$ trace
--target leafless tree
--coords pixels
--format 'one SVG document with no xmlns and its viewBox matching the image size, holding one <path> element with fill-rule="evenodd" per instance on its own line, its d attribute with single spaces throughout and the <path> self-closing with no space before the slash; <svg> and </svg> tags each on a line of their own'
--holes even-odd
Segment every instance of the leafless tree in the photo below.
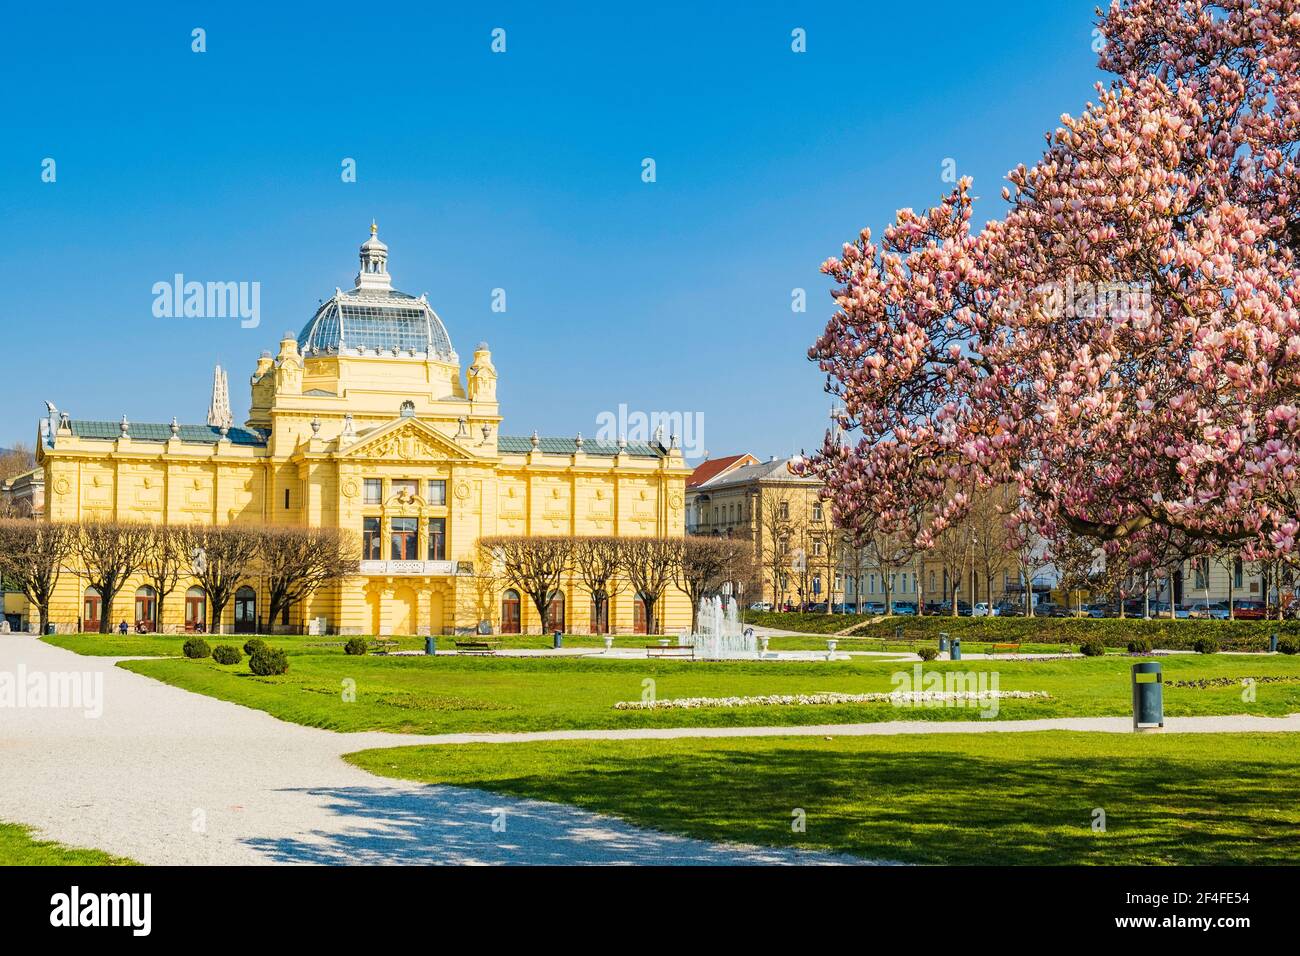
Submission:
<svg viewBox="0 0 1300 956">
<path fill-rule="evenodd" d="M 87 581 L 99 594 L 101 601 L 99 632 L 104 635 L 112 631 L 113 606 L 117 595 L 130 578 L 141 571 L 149 553 L 153 533 L 150 525 L 138 522 L 91 520 L 81 524 L 74 546 L 74 551 Z"/>
<path fill-rule="evenodd" d="M 950 612 L 952 616 L 958 616 L 959 612 L 958 598 L 968 561 L 971 557 L 970 532 L 960 523 L 948 524 L 936 537 L 932 553 L 948 581 L 951 592 L 949 599 L 951 606 Z"/>
<path fill-rule="evenodd" d="M 620 563 L 620 552 L 618 539 L 611 536 L 586 536 L 573 539 L 572 565 L 591 598 L 595 614 L 595 634 L 608 633 L 608 610 L 613 599 L 621 588 L 622 580 L 619 575 Z"/>
<path fill-rule="evenodd" d="M 150 526 L 150 540 L 142 567 L 143 575 L 155 592 L 156 598 L 155 613 L 157 630 L 161 631 L 165 620 L 164 612 L 167 597 L 174 592 L 187 566 L 187 559 L 181 545 L 181 537 L 177 528 L 164 524 Z"/>
<path fill-rule="evenodd" d="M 558 590 L 564 574 L 570 570 L 575 539 L 565 536 L 491 536 L 480 539 L 480 544 L 494 559 L 501 568 L 502 577 L 529 596 L 537 612 L 543 634 L 548 624 L 548 610 L 552 596 Z"/>
<path fill-rule="evenodd" d="M 221 634 L 224 609 L 229 603 L 241 581 L 247 579 L 254 567 L 258 555 L 262 529 L 243 525 L 194 525 L 180 526 L 181 547 L 188 564 L 187 570 L 205 592 L 211 616 L 211 631 Z"/>
<path fill-rule="evenodd" d="M 757 519 L 760 560 L 771 582 L 774 608 L 778 608 L 784 603 L 791 556 L 791 537 L 794 525 L 791 516 L 792 497 L 788 489 L 777 487 L 765 487 L 761 491 L 756 503 L 759 510 Z"/>
<path fill-rule="evenodd" d="M 303 602 L 325 585 L 358 573 L 361 550 L 356 535 L 345 529 L 322 527 L 309 528 L 276 526 L 263 529 L 258 538 L 258 555 L 260 569 L 264 575 L 268 591 L 268 624 L 272 625 L 295 605 Z"/>
<path fill-rule="evenodd" d="M 660 633 L 658 606 L 669 584 L 673 580 L 682 554 L 683 538 L 634 537 L 620 539 L 621 566 L 638 597 L 645 602 L 647 634 Z"/>
<path fill-rule="evenodd" d="M 885 597 L 885 612 L 888 616 L 893 613 L 893 601 L 894 579 L 897 573 L 910 566 L 916 551 L 910 535 L 891 531 L 873 530 L 866 537 L 868 565 L 880 574 Z"/>
<path fill-rule="evenodd" d="M 721 593 L 726 585 L 735 583 L 738 578 L 751 576 L 742 570 L 753 563 L 753 546 L 747 541 L 729 538 L 689 537 L 682 540 L 680 558 L 673 567 L 674 580 L 677 586 L 687 597 L 691 605 L 691 632 L 697 631 L 699 604 L 703 598 Z"/>
<path fill-rule="evenodd" d="M 38 613 L 39 633 L 45 634 L 49 623 L 49 605 L 62 572 L 72 554 L 78 531 L 75 525 L 26 519 L 0 519 L 0 578 L 21 591 Z"/>
<path fill-rule="evenodd" d="M 973 495 L 964 523 L 970 534 L 973 560 L 984 576 L 986 601 L 990 614 L 993 607 L 993 578 L 996 571 L 1005 567 L 1013 552 L 1011 532 L 1008 526 L 1009 514 L 1016 504 L 1005 487 L 977 489 Z M 978 597 L 972 589 L 972 604 Z"/>
</svg>

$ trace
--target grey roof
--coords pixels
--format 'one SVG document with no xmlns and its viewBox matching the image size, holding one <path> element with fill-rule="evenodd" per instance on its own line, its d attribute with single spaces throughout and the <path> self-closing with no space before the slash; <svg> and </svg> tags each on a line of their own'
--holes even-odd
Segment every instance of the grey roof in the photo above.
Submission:
<svg viewBox="0 0 1300 956">
<path fill-rule="evenodd" d="M 323 303 L 298 336 L 298 344 L 303 356 L 345 353 L 354 354 L 363 349 L 378 354 L 433 356 L 448 360 L 455 354 L 445 326 L 423 297 L 417 298 L 398 291 L 357 288 L 346 292 L 340 291 Z"/>
<path fill-rule="evenodd" d="M 539 437 L 538 450 L 547 454 L 573 455 L 577 449 L 576 438 Z M 504 453 L 526 454 L 532 451 L 532 437 L 510 436 L 500 436 L 498 440 L 498 450 Z M 620 452 L 616 444 L 584 439 L 582 449 L 587 455 L 595 457 L 613 457 Z M 623 452 L 631 457 L 659 458 L 663 455 L 645 442 L 628 442 Z"/>
<path fill-rule="evenodd" d="M 787 468 L 791 458 L 782 458 L 750 465 L 746 465 L 728 472 L 691 490 L 706 493 L 723 488 L 734 487 L 757 482 L 778 482 L 816 485 L 820 484 L 819 479 L 791 474 Z"/>
<path fill-rule="evenodd" d="M 74 436 L 85 439 L 104 440 L 115 440 L 121 437 L 121 427 L 119 422 L 79 420 L 72 420 L 70 424 Z M 166 442 L 172 437 L 171 426 L 166 424 L 158 424 L 129 422 L 129 437 L 133 441 Z M 216 426 L 202 425 L 180 425 L 178 438 L 184 443 L 215 444 L 221 440 L 220 430 Z M 232 444 L 250 446 L 265 446 L 267 440 L 261 433 L 243 428 L 233 427 L 228 430 L 228 439 Z"/>
</svg>

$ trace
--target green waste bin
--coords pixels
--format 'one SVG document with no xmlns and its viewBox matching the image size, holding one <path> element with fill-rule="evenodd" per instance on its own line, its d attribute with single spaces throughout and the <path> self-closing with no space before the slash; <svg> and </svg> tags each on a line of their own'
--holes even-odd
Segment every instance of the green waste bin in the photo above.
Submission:
<svg viewBox="0 0 1300 956">
<path fill-rule="evenodd" d="M 425 645 L 425 653 L 429 656 L 436 656 L 436 637 L 432 636 L 426 636 Z"/>
<path fill-rule="evenodd" d="M 956 637 L 951 639 L 951 647 L 950 660 L 961 660 L 961 645 L 960 638 Z"/>
<path fill-rule="evenodd" d="M 556 649 L 561 649 L 563 645 L 562 642 L 562 631 L 556 630 L 553 634 L 553 647 Z"/>
<path fill-rule="evenodd" d="M 940 653 L 949 651 L 949 634 L 946 632 L 939 632 L 939 649 Z"/>
<path fill-rule="evenodd" d="M 1135 732 L 1148 732 L 1164 730 L 1162 688 L 1162 665 L 1157 662 L 1143 662 L 1132 665 L 1133 728 Z"/>
<path fill-rule="evenodd" d="M 54 635 L 57 633 L 56 628 L 56 624 L 52 622 L 48 622 L 46 628 L 46 635 Z"/>
</svg>

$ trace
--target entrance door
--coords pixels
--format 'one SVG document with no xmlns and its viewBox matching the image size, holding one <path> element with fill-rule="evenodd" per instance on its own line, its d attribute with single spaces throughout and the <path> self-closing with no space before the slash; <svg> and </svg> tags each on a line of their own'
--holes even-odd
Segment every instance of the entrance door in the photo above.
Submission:
<svg viewBox="0 0 1300 956">
<path fill-rule="evenodd" d="M 251 634 L 256 632 L 257 619 L 256 614 L 256 593 L 252 588 L 244 586 L 238 589 L 235 596 L 235 612 L 234 633 L 239 634 Z"/>
<path fill-rule="evenodd" d="M 501 613 L 501 633 L 506 634 L 519 634 L 521 626 L 520 609 L 521 605 L 519 592 L 513 589 L 509 589 L 503 593 Z"/>
</svg>

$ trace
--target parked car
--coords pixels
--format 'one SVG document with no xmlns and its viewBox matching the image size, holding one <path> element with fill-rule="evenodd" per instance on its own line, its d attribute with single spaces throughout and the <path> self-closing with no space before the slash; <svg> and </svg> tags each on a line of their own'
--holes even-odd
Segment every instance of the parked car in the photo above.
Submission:
<svg viewBox="0 0 1300 956">
<path fill-rule="evenodd" d="M 1264 602 L 1251 600 L 1233 600 L 1233 618 L 1241 620 L 1261 620 L 1267 617 L 1267 607 Z"/>
<path fill-rule="evenodd" d="M 972 611 L 972 616 L 977 617 L 994 616 L 993 610 L 987 602 L 977 602 Z"/>
<path fill-rule="evenodd" d="M 1002 617 L 1023 616 L 1024 612 L 1023 608 L 1019 603 L 1010 601 L 1004 601 L 995 605 L 994 609 L 994 615 Z"/>
<path fill-rule="evenodd" d="M 1039 602 L 1035 609 L 1036 616 L 1043 617 L 1067 617 L 1071 616 L 1071 612 L 1063 606 L 1052 602 Z"/>
<path fill-rule="evenodd" d="M 749 611 L 771 611 L 773 606 L 770 602 L 757 602 L 749 604 Z"/>
<path fill-rule="evenodd" d="M 1104 603 L 1096 602 L 1082 604 L 1078 607 L 1077 616 L 1091 618 L 1103 618 L 1107 616 L 1108 606 Z"/>
<path fill-rule="evenodd" d="M 958 616 L 971 616 L 972 612 L 971 607 L 968 603 L 959 600 L 957 603 L 957 612 Z M 948 601 L 939 605 L 938 614 L 943 615 L 951 615 L 953 609 L 952 602 Z"/>
<path fill-rule="evenodd" d="M 917 606 L 915 602 L 893 602 L 893 613 L 897 615 L 914 616 L 917 614 Z"/>
<path fill-rule="evenodd" d="M 1231 616 L 1226 602 L 1207 602 L 1202 600 L 1193 604 L 1189 615 L 1195 619 L 1206 619 L 1227 620 Z"/>
<path fill-rule="evenodd" d="M 803 606 L 803 611 L 806 613 L 826 613 L 828 609 L 828 605 L 827 602 L 820 602 L 818 603 L 808 603 Z"/>
</svg>

